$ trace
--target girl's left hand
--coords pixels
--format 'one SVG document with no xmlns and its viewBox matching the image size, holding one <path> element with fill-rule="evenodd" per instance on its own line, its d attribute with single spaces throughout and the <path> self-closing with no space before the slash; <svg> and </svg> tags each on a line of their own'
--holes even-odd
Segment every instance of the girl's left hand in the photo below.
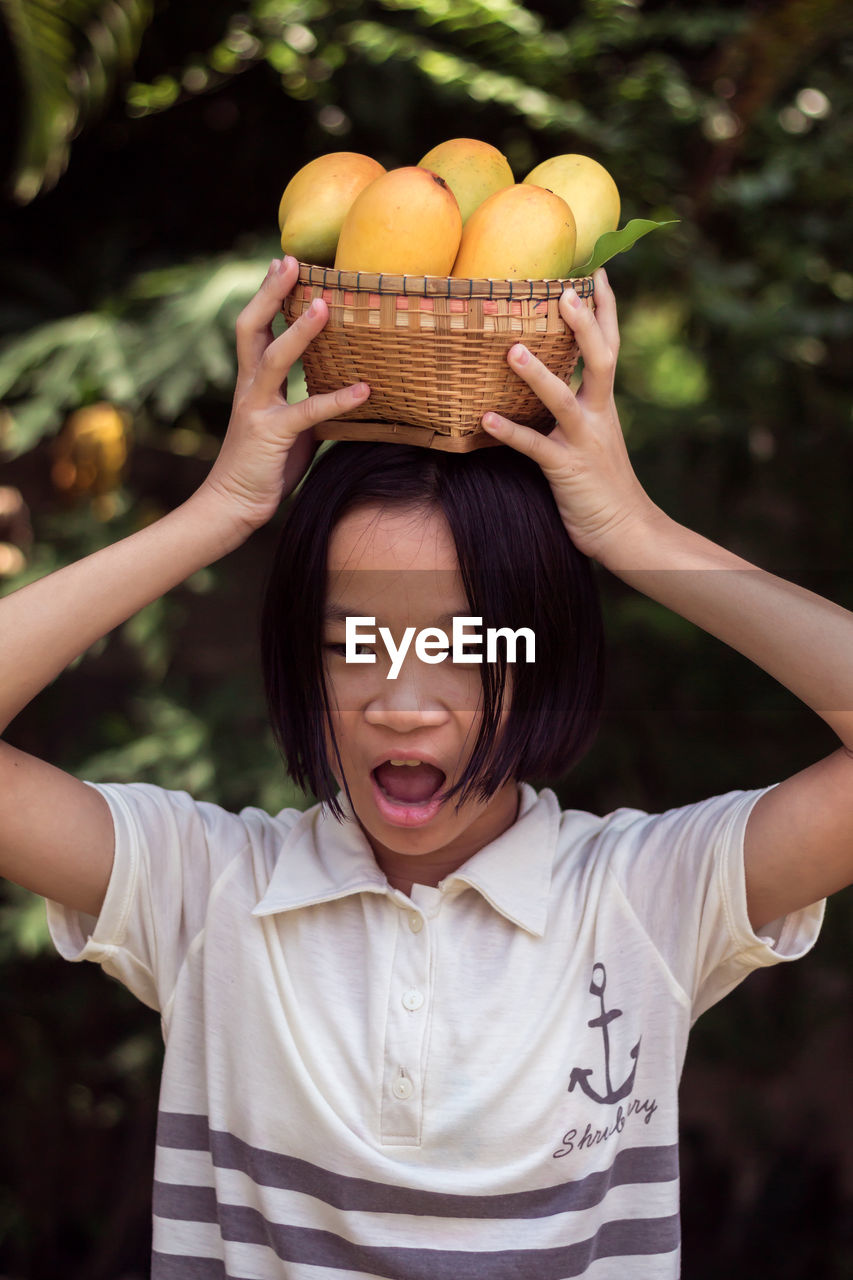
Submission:
<svg viewBox="0 0 853 1280">
<path fill-rule="evenodd" d="M 657 510 L 639 482 L 630 463 L 615 404 L 613 388 L 619 341 L 615 299 L 603 268 L 594 273 L 594 313 L 570 287 L 560 296 L 559 312 L 575 334 L 583 361 L 583 379 L 577 394 L 520 343 L 509 350 L 508 363 L 553 413 L 557 423 L 547 435 L 490 412 L 483 417 L 483 426 L 499 441 L 511 446 L 538 463 L 549 482 L 566 529 L 578 549 L 601 562 L 612 560 L 616 546 L 624 548 L 637 521 L 647 521 Z"/>
</svg>

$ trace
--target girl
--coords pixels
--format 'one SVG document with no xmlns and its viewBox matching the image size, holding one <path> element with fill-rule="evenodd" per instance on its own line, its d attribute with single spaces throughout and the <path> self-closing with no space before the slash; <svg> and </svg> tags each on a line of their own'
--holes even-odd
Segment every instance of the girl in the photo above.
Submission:
<svg viewBox="0 0 853 1280">
<path fill-rule="evenodd" d="M 484 424 L 506 448 L 445 459 L 401 447 L 334 445 L 294 499 L 264 609 L 264 660 L 272 717 L 293 774 L 322 800 L 306 812 L 237 814 L 152 786 L 89 786 L 5 745 L 0 752 L 0 872 L 47 897 L 53 939 L 64 957 L 97 961 L 161 1014 L 166 1043 L 155 1166 L 153 1276 L 160 1280 L 382 1277 L 670 1278 L 679 1275 L 677 1087 L 691 1021 L 756 967 L 802 955 L 817 937 L 825 896 L 853 879 L 853 620 L 841 609 L 761 571 L 669 520 L 643 492 L 628 460 L 612 397 L 618 334 L 613 294 L 598 271 L 594 316 L 566 292 L 560 305 L 584 356 L 584 382 L 577 396 L 519 345 L 508 358 L 557 419 L 549 437 L 488 414 Z M 769 790 L 725 795 L 662 814 L 561 812 L 553 792 L 533 789 L 528 778 L 562 771 L 586 748 L 596 721 L 600 684 L 600 625 L 586 556 L 750 656 L 824 717 L 842 742 L 836 754 Z M 231 422 L 219 457 L 196 495 L 157 524 L 6 599 L 0 609 L 3 724 L 86 647 L 151 600 L 238 545 L 272 516 L 312 457 L 311 425 L 361 402 L 370 392 L 360 385 L 289 407 L 281 392 L 288 370 L 327 319 L 323 303 L 274 341 L 270 327 L 297 275 L 294 261 L 277 262 L 237 323 L 239 374 Z M 535 635 L 535 654 L 513 664 L 507 640 L 483 663 L 477 626 Z M 449 658 L 437 633 L 460 621 L 470 643 Z"/>
</svg>

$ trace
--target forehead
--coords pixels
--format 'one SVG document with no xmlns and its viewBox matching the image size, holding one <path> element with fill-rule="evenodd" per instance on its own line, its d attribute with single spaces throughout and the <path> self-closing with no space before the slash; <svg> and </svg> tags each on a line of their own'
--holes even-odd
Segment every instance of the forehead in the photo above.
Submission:
<svg viewBox="0 0 853 1280">
<path fill-rule="evenodd" d="M 468 608 L 452 534 L 444 516 L 438 511 L 412 507 L 388 509 L 372 504 L 348 513 L 336 526 L 330 539 L 328 558 L 328 612 L 392 615 L 405 610 L 434 615 L 465 614 Z"/>
<path fill-rule="evenodd" d="M 442 513 L 433 509 L 407 507 L 387 509 L 375 503 L 348 513 L 339 521 L 331 535 L 328 554 L 328 568 L 332 576 L 346 570 L 375 571 L 428 570 L 450 572 L 458 571 L 458 560 L 451 531 Z"/>
</svg>

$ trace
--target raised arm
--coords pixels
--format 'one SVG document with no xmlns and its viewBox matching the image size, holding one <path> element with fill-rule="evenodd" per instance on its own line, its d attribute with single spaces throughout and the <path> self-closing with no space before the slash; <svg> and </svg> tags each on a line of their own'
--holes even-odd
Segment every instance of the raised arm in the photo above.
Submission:
<svg viewBox="0 0 853 1280">
<path fill-rule="evenodd" d="M 756 567 L 670 519 L 646 495 L 631 467 L 612 395 L 619 340 L 615 302 L 603 270 L 595 276 L 596 312 L 573 304 L 573 291 L 561 300 L 561 313 L 575 332 L 584 360 L 583 384 L 577 395 L 535 358 L 517 345 L 510 353 L 510 364 L 554 413 L 557 425 L 547 437 L 491 413 L 483 423 L 496 437 L 536 460 L 549 480 L 566 528 L 578 547 L 630 585 L 698 625 L 755 662 L 821 716 L 840 738 L 839 750 L 763 795 L 751 812 L 744 838 L 749 919 L 756 930 L 853 882 L 853 616 L 841 607 Z"/>
<path fill-rule="evenodd" d="M 295 260 L 274 261 L 260 289 L 236 321 L 238 376 L 231 418 L 221 452 L 201 488 L 171 514 L 127 538 L 0 600 L 0 734 L 26 704 L 73 660 L 113 628 L 200 569 L 233 550 L 272 516 L 282 499 L 296 486 L 314 453 L 313 424 L 335 416 L 363 401 L 369 391 L 363 384 L 289 406 L 284 395 L 287 372 L 325 322 L 328 312 L 323 302 L 274 340 L 271 325 L 297 275 Z M 0 741 L 0 875 L 70 907 L 97 914 L 106 891 L 113 857 L 112 823 L 105 801 L 95 790 L 49 764 Z"/>
</svg>

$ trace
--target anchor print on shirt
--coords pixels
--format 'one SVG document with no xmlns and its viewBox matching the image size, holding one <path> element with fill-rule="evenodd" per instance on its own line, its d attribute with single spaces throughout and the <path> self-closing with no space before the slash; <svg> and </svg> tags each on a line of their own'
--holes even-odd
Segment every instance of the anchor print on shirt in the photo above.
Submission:
<svg viewBox="0 0 853 1280">
<path fill-rule="evenodd" d="M 622 1009 L 605 1009 L 606 970 L 602 963 L 594 963 L 589 991 L 599 998 L 601 1012 L 587 1023 L 590 1028 L 601 1028 L 603 1039 L 605 1092 L 600 1092 L 589 1082 L 594 1073 L 594 1069 L 577 1067 L 572 1069 L 568 1091 L 572 1092 L 576 1086 L 591 1099 L 602 1104 L 614 1104 L 622 1100 L 632 1091 L 637 1067 L 640 1040 L 629 1050 L 629 1057 L 634 1061 L 629 1073 L 622 1083 L 614 1087 L 611 1075 L 610 1023 L 622 1016 Z"/>
</svg>

